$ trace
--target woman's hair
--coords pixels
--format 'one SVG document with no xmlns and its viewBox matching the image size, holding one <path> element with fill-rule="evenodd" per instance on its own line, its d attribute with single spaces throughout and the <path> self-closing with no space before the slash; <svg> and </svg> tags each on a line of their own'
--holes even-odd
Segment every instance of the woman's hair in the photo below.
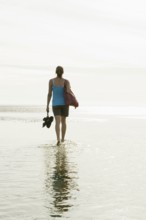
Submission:
<svg viewBox="0 0 146 220">
<path fill-rule="evenodd" d="M 62 74 L 64 73 L 63 67 L 59 66 L 58 67 L 57 65 L 56 70 L 57 77 L 62 78 Z"/>
</svg>

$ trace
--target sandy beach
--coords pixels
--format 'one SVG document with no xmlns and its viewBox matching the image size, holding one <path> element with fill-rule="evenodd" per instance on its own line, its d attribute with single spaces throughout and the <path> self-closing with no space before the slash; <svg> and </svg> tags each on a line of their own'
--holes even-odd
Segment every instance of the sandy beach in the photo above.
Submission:
<svg viewBox="0 0 146 220">
<path fill-rule="evenodd" d="M 68 120 L 68 125 L 67 138 L 66 142 L 59 147 L 56 146 L 54 123 L 50 129 L 42 128 L 42 118 L 45 113 L 33 114 L 27 113 L 9 112 L 9 117 L 4 113 L 1 112 L 1 118 L 0 129 L 1 133 L 0 140 L 0 204 L 0 218 L 4 220 L 15 220 L 19 219 L 32 220 L 65 219 L 91 220 L 95 219 L 106 220 L 129 220 L 133 219 L 140 220 L 145 220 L 146 216 L 145 206 L 146 204 L 145 194 L 146 176 L 145 168 L 146 164 L 146 139 L 145 135 L 146 125 L 146 118 L 142 117 L 135 117 L 107 115 L 97 115 L 94 117 L 89 114 L 84 114 L 84 117 L 77 117 L 71 112 L 72 116 Z"/>
</svg>

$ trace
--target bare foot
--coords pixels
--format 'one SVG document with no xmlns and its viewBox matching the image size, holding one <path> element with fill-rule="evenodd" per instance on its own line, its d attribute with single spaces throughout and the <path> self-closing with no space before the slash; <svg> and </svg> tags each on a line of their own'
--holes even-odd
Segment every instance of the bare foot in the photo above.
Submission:
<svg viewBox="0 0 146 220">
<path fill-rule="evenodd" d="M 60 146 L 61 142 L 59 140 L 56 145 L 59 146 Z"/>
</svg>

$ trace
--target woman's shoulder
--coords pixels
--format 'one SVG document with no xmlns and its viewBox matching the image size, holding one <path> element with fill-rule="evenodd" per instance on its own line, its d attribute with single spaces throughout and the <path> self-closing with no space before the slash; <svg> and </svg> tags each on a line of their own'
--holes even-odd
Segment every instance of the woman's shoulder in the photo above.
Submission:
<svg viewBox="0 0 146 220">
<path fill-rule="evenodd" d="M 55 79 L 56 78 L 52 78 L 50 79 L 49 80 L 49 84 L 51 82 L 52 83 Z"/>
<path fill-rule="evenodd" d="M 68 83 L 69 83 L 69 80 L 64 78 L 64 81 Z"/>
</svg>

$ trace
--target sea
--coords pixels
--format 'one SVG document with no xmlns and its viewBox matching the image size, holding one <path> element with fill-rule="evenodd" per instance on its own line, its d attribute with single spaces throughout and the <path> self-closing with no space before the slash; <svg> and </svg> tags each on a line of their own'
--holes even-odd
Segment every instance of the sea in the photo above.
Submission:
<svg viewBox="0 0 146 220">
<path fill-rule="evenodd" d="M 67 130 L 65 142 L 58 146 L 56 145 L 55 124 L 54 120 L 49 129 L 42 126 L 43 120 L 46 115 L 45 106 L 15 105 L 0 106 L 0 211 L 0 219 L 7 220 L 48 220 L 52 219 L 103 220 L 146 220 L 146 192 L 145 188 L 146 182 L 146 138 L 145 134 L 146 128 L 146 107 L 128 106 L 80 106 L 77 110 L 70 106 L 70 116 L 67 120 Z M 52 115 L 51 110 L 49 115 Z"/>
</svg>

